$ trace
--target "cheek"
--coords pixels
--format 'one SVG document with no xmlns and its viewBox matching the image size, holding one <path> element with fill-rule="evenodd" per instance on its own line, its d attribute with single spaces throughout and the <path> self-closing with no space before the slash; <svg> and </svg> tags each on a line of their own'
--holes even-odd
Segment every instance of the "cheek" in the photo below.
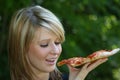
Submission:
<svg viewBox="0 0 120 80">
<path fill-rule="evenodd" d="M 59 48 L 59 52 L 61 55 L 62 50 L 62 46 L 60 44 Z"/>
<path fill-rule="evenodd" d="M 30 50 L 29 48 L 29 53 L 28 54 L 30 58 L 35 59 L 33 58 L 41 59 L 45 58 L 46 54 L 46 50 L 42 49 L 38 46 L 37 45 L 35 46 L 31 45 Z"/>
</svg>

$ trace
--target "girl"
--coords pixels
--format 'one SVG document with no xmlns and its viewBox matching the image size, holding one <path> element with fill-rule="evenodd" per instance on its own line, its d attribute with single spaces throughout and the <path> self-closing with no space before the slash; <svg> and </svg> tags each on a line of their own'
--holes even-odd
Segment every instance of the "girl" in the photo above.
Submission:
<svg viewBox="0 0 120 80">
<path fill-rule="evenodd" d="M 50 11 L 40 6 L 33 6 L 31 7 L 24 8 L 20 10 L 19 10 L 13 15 L 10 26 L 9 37 L 9 58 L 10 68 L 11 80 L 62 80 L 64 79 L 59 71 L 56 66 L 57 61 L 62 51 L 62 49 L 61 45 L 64 41 L 65 39 L 63 26 L 62 25 L 56 16 Z M 106 61 L 106 59 L 97 60 L 97 61 L 93 63 L 88 63 L 84 65 L 81 69 L 75 69 L 68 65 L 69 70 L 70 72 L 69 76 L 69 80 L 84 80 L 88 73 L 99 65 Z"/>
</svg>

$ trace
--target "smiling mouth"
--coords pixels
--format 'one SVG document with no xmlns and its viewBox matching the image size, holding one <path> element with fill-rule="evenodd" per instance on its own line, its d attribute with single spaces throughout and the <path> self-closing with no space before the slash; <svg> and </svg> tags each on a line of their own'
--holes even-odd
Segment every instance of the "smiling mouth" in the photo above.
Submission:
<svg viewBox="0 0 120 80">
<path fill-rule="evenodd" d="M 46 59 L 47 64 L 52 65 L 56 64 L 56 59 Z"/>
</svg>

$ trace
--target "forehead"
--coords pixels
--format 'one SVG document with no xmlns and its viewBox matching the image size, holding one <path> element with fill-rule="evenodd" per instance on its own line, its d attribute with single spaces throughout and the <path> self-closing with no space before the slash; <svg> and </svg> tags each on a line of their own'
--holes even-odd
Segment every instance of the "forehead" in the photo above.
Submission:
<svg viewBox="0 0 120 80">
<path fill-rule="evenodd" d="M 35 40 L 39 40 L 52 39 L 57 39 L 58 37 L 53 33 L 49 30 L 43 27 L 40 28 L 39 27 L 35 33 L 35 37 L 34 38 Z"/>
</svg>

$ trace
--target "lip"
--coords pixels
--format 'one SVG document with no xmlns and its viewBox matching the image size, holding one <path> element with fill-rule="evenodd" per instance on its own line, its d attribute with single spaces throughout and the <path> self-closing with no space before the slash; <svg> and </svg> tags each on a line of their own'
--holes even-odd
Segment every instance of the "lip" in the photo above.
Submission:
<svg viewBox="0 0 120 80">
<path fill-rule="evenodd" d="M 51 58 L 44 60 L 48 63 L 46 64 L 52 65 L 56 64 L 57 58 Z"/>
</svg>

